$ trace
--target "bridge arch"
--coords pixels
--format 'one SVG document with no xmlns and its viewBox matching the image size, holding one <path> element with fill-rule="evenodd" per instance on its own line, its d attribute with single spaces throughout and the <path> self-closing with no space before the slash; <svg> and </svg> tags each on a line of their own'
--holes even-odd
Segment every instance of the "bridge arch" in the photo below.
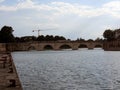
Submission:
<svg viewBox="0 0 120 90">
<path fill-rule="evenodd" d="M 95 48 L 102 48 L 103 46 L 99 44 L 98 44 L 93 47 Z"/>
<path fill-rule="evenodd" d="M 77 47 L 80 48 L 87 48 L 89 47 L 85 44 L 81 44 Z"/>
<path fill-rule="evenodd" d="M 46 45 L 42 48 L 45 50 L 53 50 L 54 49 L 52 45 Z"/>
<path fill-rule="evenodd" d="M 72 49 L 72 47 L 71 46 L 67 44 L 64 44 L 60 46 L 59 49 Z"/>
</svg>

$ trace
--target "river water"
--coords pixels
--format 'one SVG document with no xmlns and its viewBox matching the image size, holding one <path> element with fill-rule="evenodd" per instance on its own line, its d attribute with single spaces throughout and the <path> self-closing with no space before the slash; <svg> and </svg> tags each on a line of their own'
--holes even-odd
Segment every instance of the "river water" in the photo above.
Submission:
<svg viewBox="0 0 120 90">
<path fill-rule="evenodd" d="M 24 90 L 120 90 L 120 52 L 118 51 L 105 51 L 101 49 L 88 50 L 86 49 L 82 49 L 78 50 L 72 50 L 52 51 L 32 51 L 26 52 L 28 51 L 22 52 L 13 52 L 12 55 L 22 84 Z"/>
</svg>

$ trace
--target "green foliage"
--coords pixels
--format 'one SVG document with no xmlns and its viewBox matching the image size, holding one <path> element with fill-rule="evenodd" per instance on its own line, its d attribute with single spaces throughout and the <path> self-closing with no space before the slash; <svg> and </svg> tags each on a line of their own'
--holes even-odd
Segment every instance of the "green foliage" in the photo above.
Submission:
<svg viewBox="0 0 120 90">
<path fill-rule="evenodd" d="M 77 38 L 76 42 L 77 41 L 84 42 L 86 40 L 82 38 Z"/>
<path fill-rule="evenodd" d="M 15 39 L 12 33 L 13 32 L 13 28 L 9 26 L 4 26 L 1 28 L 0 35 L 0 42 L 3 43 L 8 43 L 16 41 L 15 40 Z"/>
<path fill-rule="evenodd" d="M 55 36 L 54 39 L 55 41 L 62 40 L 66 40 L 66 38 L 62 36 Z"/>
<path fill-rule="evenodd" d="M 86 40 L 89 42 L 93 42 L 95 40 L 91 39 Z"/>
<path fill-rule="evenodd" d="M 66 38 L 62 36 L 58 36 L 48 35 L 44 36 L 42 35 L 38 37 L 37 40 L 38 41 L 55 41 L 62 40 L 66 40 Z"/>
<path fill-rule="evenodd" d="M 105 32 L 103 33 L 103 37 L 109 41 L 114 40 L 115 36 L 115 35 L 114 31 L 113 31 L 109 29 L 105 30 Z"/>
<path fill-rule="evenodd" d="M 37 37 L 33 36 L 28 36 L 20 37 L 16 37 L 15 40 L 17 42 L 23 42 L 36 41 L 53 41 L 66 40 L 66 38 L 62 36 L 58 36 L 48 35 L 45 36 L 41 35 Z"/>
<path fill-rule="evenodd" d="M 98 37 L 98 38 L 95 39 L 95 41 L 100 42 L 104 41 L 103 40 L 103 39 Z"/>
<path fill-rule="evenodd" d="M 25 36 L 20 38 L 18 37 L 16 38 L 16 42 L 25 42 L 36 41 L 36 37 L 34 36 Z"/>
<path fill-rule="evenodd" d="M 45 39 L 46 38 L 42 35 L 37 37 L 37 41 L 44 41 Z"/>
</svg>

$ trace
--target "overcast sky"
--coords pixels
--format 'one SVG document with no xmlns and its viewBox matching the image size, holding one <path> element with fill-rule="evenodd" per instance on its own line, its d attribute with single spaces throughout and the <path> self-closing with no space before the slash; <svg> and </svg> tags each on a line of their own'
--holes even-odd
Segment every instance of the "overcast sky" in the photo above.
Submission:
<svg viewBox="0 0 120 90">
<path fill-rule="evenodd" d="M 41 34 L 44 35 L 58 35 L 63 36 L 67 38 L 69 38 L 73 40 L 79 38 L 90 39 L 95 39 L 98 37 L 102 38 L 102 33 L 103 35 L 104 30 L 109 29 L 115 29 L 120 28 L 120 0 L 0 0 L 0 27 L 1 29 L 4 25 L 11 26 L 12 26 L 15 31 L 14 30 L 14 35 L 17 36 L 25 36 L 32 35 L 37 36 L 37 32 L 32 32 L 32 30 L 36 30 L 40 29 L 45 31 L 41 31 Z"/>
</svg>

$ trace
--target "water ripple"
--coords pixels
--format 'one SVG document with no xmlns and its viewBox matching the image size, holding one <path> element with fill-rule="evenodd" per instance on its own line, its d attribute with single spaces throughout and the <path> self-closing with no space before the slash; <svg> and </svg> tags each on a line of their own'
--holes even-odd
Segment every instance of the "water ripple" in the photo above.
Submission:
<svg viewBox="0 0 120 90">
<path fill-rule="evenodd" d="M 78 51 L 80 50 L 76 51 L 48 51 L 42 52 L 44 51 L 38 52 L 40 51 L 28 52 L 16 52 L 12 53 L 21 81 L 23 86 L 24 90 L 120 90 L 120 69 L 119 71 L 120 65 L 120 56 L 119 58 L 120 52 L 106 52 L 102 50 L 86 50 Z"/>
</svg>

